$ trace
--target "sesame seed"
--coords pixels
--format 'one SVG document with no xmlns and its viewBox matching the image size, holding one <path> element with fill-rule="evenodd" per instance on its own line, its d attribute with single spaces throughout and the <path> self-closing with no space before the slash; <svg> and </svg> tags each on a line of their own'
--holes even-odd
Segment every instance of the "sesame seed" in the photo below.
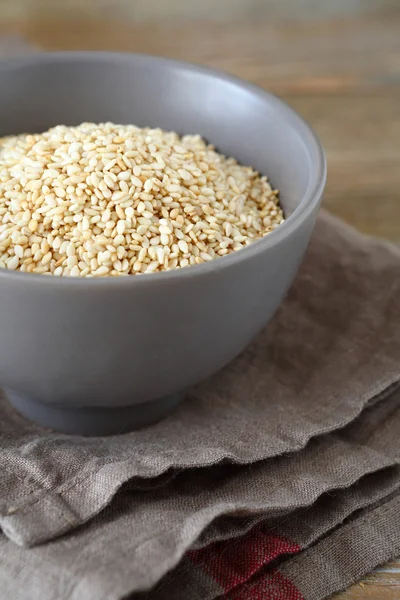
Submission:
<svg viewBox="0 0 400 600">
<path fill-rule="evenodd" d="M 163 265 L 165 256 L 163 248 L 159 247 L 157 247 L 157 249 L 156 253 L 157 259 L 160 265 Z"/>
<path fill-rule="evenodd" d="M 126 224 L 124 220 L 119 220 L 117 224 L 117 232 L 120 236 L 121 235 L 124 233 L 126 226 Z"/>
<path fill-rule="evenodd" d="M 19 263 L 19 259 L 18 256 L 14 256 L 8 260 L 7 264 L 7 268 L 11 270 L 13 270 L 17 269 Z"/>
<path fill-rule="evenodd" d="M 66 251 L 67 257 L 74 256 L 75 254 L 75 247 L 73 243 L 71 242 L 70 242 L 67 247 Z"/>
<path fill-rule="evenodd" d="M 186 241 L 182 240 L 179 240 L 178 242 L 178 246 L 181 251 L 185 254 L 187 254 L 189 251 L 188 245 L 187 245 Z"/>
<path fill-rule="evenodd" d="M 152 179 L 149 179 L 145 181 L 144 186 L 144 190 L 147 194 L 148 193 L 152 190 L 153 186 L 153 182 Z"/>
<path fill-rule="evenodd" d="M 93 272 L 93 275 L 98 276 L 104 276 L 108 274 L 109 273 L 109 269 L 107 266 L 101 265 L 97 270 Z"/>
<path fill-rule="evenodd" d="M 161 244 L 164 246 L 168 246 L 170 239 L 169 235 L 165 234 L 161 234 L 160 239 Z"/>
<path fill-rule="evenodd" d="M 80 276 L 81 273 L 77 265 L 74 265 L 70 271 L 70 276 L 76 277 Z"/>
</svg>

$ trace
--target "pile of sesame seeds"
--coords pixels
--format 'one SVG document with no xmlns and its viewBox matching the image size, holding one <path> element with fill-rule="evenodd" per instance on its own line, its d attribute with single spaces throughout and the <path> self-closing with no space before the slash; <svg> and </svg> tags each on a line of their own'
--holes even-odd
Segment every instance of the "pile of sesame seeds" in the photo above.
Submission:
<svg viewBox="0 0 400 600">
<path fill-rule="evenodd" d="M 180 137 L 177 133 L 125 125 L 84 123 L 76 127 L 57 126 L 41 134 L 30 134 L 0 138 L 0 267 L 32 273 L 85 277 L 116 276 L 150 273 L 185 267 L 209 261 L 241 249 L 272 231 L 284 220 L 277 193 L 256 171 L 220 154 L 197 134 Z"/>
</svg>

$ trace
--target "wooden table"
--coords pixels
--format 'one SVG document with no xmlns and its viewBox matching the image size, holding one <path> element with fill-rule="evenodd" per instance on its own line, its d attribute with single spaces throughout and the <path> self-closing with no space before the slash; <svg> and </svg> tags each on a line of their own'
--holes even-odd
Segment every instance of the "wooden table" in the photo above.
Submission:
<svg viewBox="0 0 400 600">
<path fill-rule="evenodd" d="M 270 22 L 267 14 L 237 22 L 188 21 L 139 23 L 123 20 L 108 21 L 83 19 L 64 21 L 54 16 L 49 22 L 41 18 L 0 24 L 0 33 L 14 31 L 40 47 L 50 50 L 73 49 L 108 49 L 125 51 L 148 52 L 207 64 L 235 73 L 273 91 L 284 98 L 312 124 L 322 140 L 327 152 L 329 171 L 328 183 L 324 203 L 328 209 L 364 232 L 400 242 L 400 10 L 317 22 Z M 400 600 L 400 565 L 399 561 L 379 569 L 346 592 L 337 596 L 337 600 Z"/>
</svg>

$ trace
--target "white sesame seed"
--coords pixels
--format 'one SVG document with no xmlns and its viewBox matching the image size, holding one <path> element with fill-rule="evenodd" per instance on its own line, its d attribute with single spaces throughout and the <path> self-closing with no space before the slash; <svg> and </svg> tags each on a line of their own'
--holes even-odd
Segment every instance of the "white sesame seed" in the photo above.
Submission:
<svg viewBox="0 0 400 600">
<path fill-rule="evenodd" d="M 14 248 L 14 253 L 18 258 L 22 258 L 24 254 L 24 250 L 22 246 L 18 245 L 15 245 Z"/>
<path fill-rule="evenodd" d="M 138 177 L 134 176 L 131 179 L 132 184 L 137 187 L 141 188 L 143 187 L 143 183 L 142 182 Z"/>
<path fill-rule="evenodd" d="M 104 165 L 103 170 L 106 171 L 111 170 L 109 169 L 113 168 L 117 161 L 116 159 L 112 159 L 112 160 L 108 162 Z M 97 160 L 95 164 L 94 166 L 96 166 L 97 162 Z"/>
<path fill-rule="evenodd" d="M 94 172 L 92 172 L 90 176 L 91 184 L 95 187 L 99 187 L 100 181 L 100 180 L 96 173 Z"/>
<path fill-rule="evenodd" d="M 153 180 L 151 179 L 149 179 L 145 181 L 144 186 L 144 190 L 147 194 L 148 193 L 152 190 L 153 186 Z"/>
<path fill-rule="evenodd" d="M 146 225 L 139 225 L 138 229 L 137 227 L 137 232 L 139 235 L 143 235 L 147 232 L 148 228 Z"/>
<path fill-rule="evenodd" d="M 171 184 L 164 187 L 168 192 L 172 193 L 179 192 L 181 188 L 180 185 L 175 184 Z"/>
<path fill-rule="evenodd" d="M 178 246 L 181 251 L 185 254 L 187 254 L 189 251 L 188 245 L 187 245 L 186 241 L 182 240 L 179 240 L 178 242 Z"/>
<path fill-rule="evenodd" d="M 113 193 L 111 197 L 114 202 L 122 201 L 123 200 L 129 197 L 128 192 L 126 191 L 121 190 Z"/>
<path fill-rule="evenodd" d="M 125 248 L 121 246 L 120 245 L 117 249 L 117 256 L 119 260 L 123 259 L 124 255 L 125 257 L 126 252 Z"/>
<path fill-rule="evenodd" d="M 188 171 L 184 169 L 178 169 L 178 172 L 182 179 L 187 180 L 191 180 L 192 178 L 192 177 Z"/>
<path fill-rule="evenodd" d="M 126 224 L 124 220 L 119 220 L 117 224 L 117 232 L 120 236 L 121 235 L 124 233 L 126 226 Z"/>
<path fill-rule="evenodd" d="M 145 209 L 145 205 L 143 201 L 140 201 L 137 206 L 136 210 L 139 214 L 143 213 Z"/>
<path fill-rule="evenodd" d="M 150 262 L 146 269 L 146 273 L 154 272 L 159 266 L 159 264 L 157 260 Z"/>
<path fill-rule="evenodd" d="M 139 252 L 138 259 L 141 262 L 143 262 L 147 254 L 147 250 L 146 248 L 142 248 Z"/>
<path fill-rule="evenodd" d="M 70 275 L 76 277 L 80 276 L 80 271 L 77 265 L 76 265 L 72 267 L 70 271 Z"/>
<path fill-rule="evenodd" d="M 38 226 L 38 222 L 36 220 L 32 219 L 29 221 L 28 228 L 31 230 L 29 231 L 35 232 L 37 230 Z"/>
<path fill-rule="evenodd" d="M 165 257 L 164 251 L 162 247 L 157 247 L 156 253 L 157 259 L 161 266 L 162 265 L 163 265 Z"/>
<path fill-rule="evenodd" d="M 8 269 L 13 270 L 17 269 L 19 263 L 19 259 L 18 256 L 14 256 L 8 260 L 6 264 Z"/>
<path fill-rule="evenodd" d="M 71 269 L 76 265 L 78 264 L 78 260 L 75 254 L 74 256 L 69 256 L 67 259 L 67 266 L 70 270 Z"/>
<path fill-rule="evenodd" d="M 165 234 L 162 234 L 160 237 L 160 241 L 163 246 L 168 246 L 170 240 L 169 235 Z"/>
<path fill-rule="evenodd" d="M 114 239 L 114 245 L 118 246 L 122 246 L 126 244 L 126 239 L 124 235 L 117 234 Z"/>
<path fill-rule="evenodd" d="M 44 265 L 48 264 L 51 260 L 52 258 L 52 254 L 51 252 L 47 252 L 43 257 L 41 261 L 43 265 Z"/>
<path fill-rule="evenodd" d="M 109 269 L 108 267 L 103 265 L 104 266 L 100 266 L 97 270 L 93 272 L 93 275 L 98 276 L 104 276 L 108 274 L 109 273 Z"/>
</svg>

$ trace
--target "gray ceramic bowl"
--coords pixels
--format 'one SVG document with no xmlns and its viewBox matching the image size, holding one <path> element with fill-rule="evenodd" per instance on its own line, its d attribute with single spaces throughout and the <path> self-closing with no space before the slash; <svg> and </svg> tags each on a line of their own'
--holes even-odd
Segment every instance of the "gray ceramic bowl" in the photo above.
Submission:
<svg viewBox="0 0 400 600">
<path fill-rule="evenodd" d="M 43 54 L 0 63 L 0 135 L 42 131 L 57 124 L 74 125 L 84 121 L 128 123 L 161 127 L 183 133 L 199 133 L 222 151 L 270 176 L 274 186 L 280 189 L 287 221 L 268 236 L 245 249 L 209 263 L 180 270 L 138 277 L 89 279 L 47 277 L 0 269 L 0 383 L 7 389 L 10 401 L 22 414 L 42 424 L 65 432 L 94 435 L 117 433 L 147 424 L 165 415 L 181 399 L 182 391 L 220 369 L 240 353 L 270 319 L 291 284 L 307 246 L 325 183 L 326 167 L 322 148 L 307 124 L 282 101 L 244 81 L 201 67 L 149 56 L 83 52 L 77 53 Z"/>
</svg>

